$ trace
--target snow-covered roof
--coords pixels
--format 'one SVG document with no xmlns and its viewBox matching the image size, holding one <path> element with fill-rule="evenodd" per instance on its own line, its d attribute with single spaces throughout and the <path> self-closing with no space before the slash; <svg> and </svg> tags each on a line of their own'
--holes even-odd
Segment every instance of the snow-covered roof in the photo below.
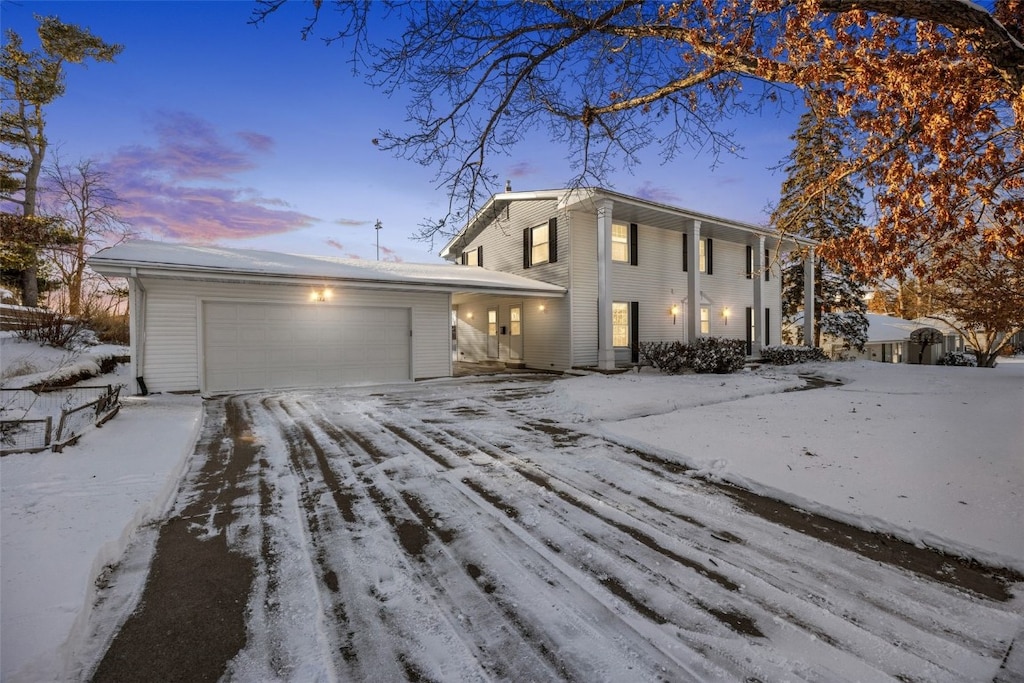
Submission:
<svg viewBox="0 0 1024 683">
<path fill-rule="evenodd" d="M 937 328 L 936 322 L 925 322 L 913 321 L 882 314 L 870 314 L 866 315 L 868 323 L 868 343 L 895 342 L 908 340 L 914 331 L 923 328 Z"/>
<path fill-rule="evenodd" d="M 562 287 L 513 274 L 472 266 L 374 261 L 314 255 L 301 255 L 266 251 L 180 244 L 135 239 L 103 250 L 88 259 L 90 266 L 99 273 L 110 276 L 140 276 L 247 281 L 274 279 L 301 282 L 344 282 L 355 286 L 426 289 L 457 292 L 513 292 L 524 295 L 559 296 L 566 292 Z"/>
<path fill-rule="evenodd" d="M 454 261 L 464 248 L 488 225 L 501 217 L 511 203 L 545 201 L 556 203 L 559 211 L 577 208 L 590 212 L 596 212 L 599 201 L 610 200 L 614 203 L 613 214 L 617 220 L 681 231 L 688 220 L 701 222 L 704 236 L 725 238 L 741 242 L 764 237 L 770 240 L 782 239 L 790 245 L 815 246 L 817 240 L 795 235 L 781 236 L 775 231 L 765 227 L 699 212 L 617 192 L 602 188 L 583 188 L 499 193 L 494 195 L 443 248 L 439 254 L 444 258 Z"/>
</svg>

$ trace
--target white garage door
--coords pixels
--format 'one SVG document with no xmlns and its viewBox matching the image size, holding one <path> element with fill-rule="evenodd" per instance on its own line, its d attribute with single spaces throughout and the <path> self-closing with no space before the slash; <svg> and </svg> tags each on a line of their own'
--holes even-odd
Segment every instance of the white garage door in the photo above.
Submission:
<svg viewBox="0 0 1024 683">
<path fill-rule="evenodd" d="M 203 321 L 205 387 L 207 392 L 374 383 L 410 380 L 410 308 L 400 308 L 217 302 L 204 302 Z"/>
</svg>

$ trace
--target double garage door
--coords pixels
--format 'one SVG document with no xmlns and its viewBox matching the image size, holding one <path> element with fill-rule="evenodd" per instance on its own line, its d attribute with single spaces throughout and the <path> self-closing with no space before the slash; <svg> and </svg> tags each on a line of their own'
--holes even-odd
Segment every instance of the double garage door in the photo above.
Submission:
<svg viewBox="0 0 1024 683">
<path fill-rule="evenodd" d="M 410 380 L 411 374 L 411 312 L 409 308 L 221 302 L 204 302 L 203 307 L 203 347 L 205 390 L 210 393 L 295 387 L 334 386 Z"/>
</svg>

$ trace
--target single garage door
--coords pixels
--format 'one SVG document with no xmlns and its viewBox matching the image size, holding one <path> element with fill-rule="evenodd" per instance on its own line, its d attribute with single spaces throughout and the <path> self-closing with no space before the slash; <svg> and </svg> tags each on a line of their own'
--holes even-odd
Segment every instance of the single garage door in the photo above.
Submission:
<svg viewBox="0 0 1024 683">
<path fill-rule="evenodd" d="M 245 390 L 374 383 L 410 380 L 410 308 L 292 305 L 260 303 L 205 302 L 203 306 L 203 330 L 205 389 L 209 392 L 227 392 Z"/>
</svg>

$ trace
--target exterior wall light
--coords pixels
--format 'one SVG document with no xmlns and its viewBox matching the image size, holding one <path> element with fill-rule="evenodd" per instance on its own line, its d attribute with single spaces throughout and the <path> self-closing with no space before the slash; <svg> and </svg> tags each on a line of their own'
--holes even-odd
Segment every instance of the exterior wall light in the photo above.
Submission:
<svg viewBox="0 0 1024 683">
<path fill-rule="evenodd" d="M 722 313 L 725 325 L 729 324 L 728 323 L 728 320 L 730 312 L 730 310 L 728 307 L 724 307 Z"/>
<path fill-rule="evenodd" d="M 678 305 L 673 304 L 670 308 L 670 313 L 672 317 L 673 321 L 673 325 L 675 326 L 678 313 L 679 313 L 679 309 Z"/>
<path fill-rule="evenodd" d="M 329 301 L 333 295 L 333 291 L 325 287 L 319 290 L 315 289 L 310 293 L 310 301 L 319 303 Z"/>
<path fill-rule="evenodd" d="M 539 310 L 540 312 L 544 312 L 546 309 L 546 308 L 545 304 L 540 304 L 539 306 Z"/>
<path fill-rule="evenodd" d="M 469 311 L 471 312 L 467 312 L 466 317 L 468 320 L 472 320 L 474 316 L 473 312 Z"/>
</svg>

